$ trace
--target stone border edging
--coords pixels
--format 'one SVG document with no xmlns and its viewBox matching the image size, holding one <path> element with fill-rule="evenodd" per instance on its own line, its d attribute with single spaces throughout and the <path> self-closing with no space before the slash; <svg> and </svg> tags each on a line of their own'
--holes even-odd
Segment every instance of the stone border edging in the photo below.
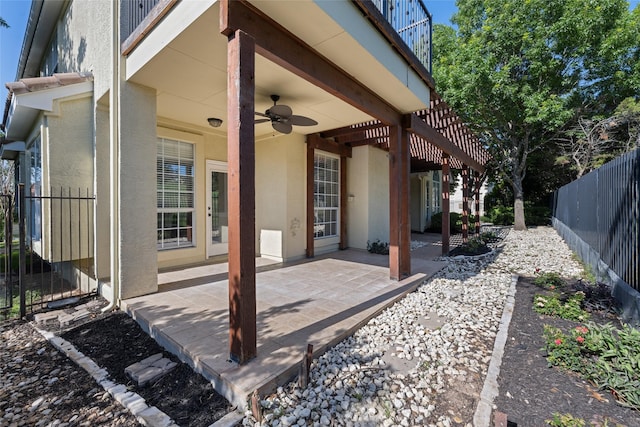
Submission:
<svg viewBox="0 0 640 427">
<path fill-rule="evenodd" d="M 520 276 L 515 273 L 512 277 L 512 282 L 508 292 L 498 332 L 494 344 L 492 355 L 487 374 L 473 420 L 474 425 L 479 426 L 490 426 L 493 402 L 498 393 L 498 385 L 497 380 L 499 375 L 504 349 L 508 335 L 508 331 L 514 308 L 515 301 L 516 285 Z"/>
<path fill-rule="evenodd" d="M 29 322 L 30 325 L 52 345 L 92 376 L 94 380 L 118 402 L 130 412 L 144 425 L 154 427 L 178 427 L 176 423 L 166 414 L 154 406 L 148 406 L 144 398 L 136 393 L 127 390 L 127 386 L 120 384 L 116 384 L 108 379 L 108 373 L 105 369 L 100 367 L 91 359 L 76 349 L 74 345 L 50 332 L 41 329 Z"/>
</svg>

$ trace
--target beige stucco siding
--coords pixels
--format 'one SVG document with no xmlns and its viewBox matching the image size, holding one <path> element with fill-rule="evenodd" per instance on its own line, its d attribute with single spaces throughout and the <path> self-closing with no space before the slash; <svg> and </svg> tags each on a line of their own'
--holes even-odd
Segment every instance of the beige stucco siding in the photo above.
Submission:
<svg viewBox="0 0 640 427">
<path fill-rule="evenodd" d="M 256 147 L 256 249 L 259 254 L 281 260 L 290 260 L 303 257 L 306 249 L 305 227 L 306 221 L 306 153 L 305 136 L 297 134 L 289 134 L 258 141 Z"/>
<path fill-rule="evenodd" d="M 57 29 L 58 51 L 58 72 L 92 72 L 94 76 L 94 87 L 95 99 L 99 99 L 109 90 L 112 72 L 112 16 L 113 6 L 120 2 L 98 1 L 75 1 L 70 2 L 68 7 L 63 14 Z"/>
<path fill-rule="evenodd" d="M 352 149 L 353 156 L 348 161 L 348 195 L 353 197 L 348 203 L 348 222 L 349 246 L 353 248 L 366 249 L 368 241 L 380 240 L 384 242 L 389 242 L 389 181 L 387 152 L 367 145 Z"/>
</svg>

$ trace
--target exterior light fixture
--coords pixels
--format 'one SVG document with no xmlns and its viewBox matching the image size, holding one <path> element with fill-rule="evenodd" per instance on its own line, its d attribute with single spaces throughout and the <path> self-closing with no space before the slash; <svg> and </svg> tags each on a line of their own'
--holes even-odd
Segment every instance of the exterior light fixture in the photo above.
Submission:
<svg viewBox="0 0 640 427">
<path fill-rule="evenodd" d="M 212 118 L 208 118 L 207 120 L 210 126 L 215 127 L 219 127 L 222 125 L 223 121 L 222 119 L 218 118 L 210 117 Z"/>
</svg>

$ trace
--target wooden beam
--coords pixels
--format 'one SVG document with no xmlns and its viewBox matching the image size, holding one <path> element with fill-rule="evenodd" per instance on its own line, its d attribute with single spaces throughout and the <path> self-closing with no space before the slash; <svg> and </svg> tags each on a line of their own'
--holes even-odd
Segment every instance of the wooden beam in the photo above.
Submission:
<svg viewBox="0 0 640 427">
<path fill-rule="evenodd" d="M 229 260 L 229 310 L 230 320 L 229 335 L 231 360 L 243 364 L 257 355 L 255 267 L 255 133 L 254 129 L 255 63 L 255 47 L 253 38 L 242 31 L 237 31 L 228 38 L 228 84 L 227 89 L 228 139 L 227 143 L 228 165 L 229 238 L 228 242 Z"/>
<path fill-rule="evenodd" d="M 404 116 L 404 125 L 406 129 L 436 146 L 445 153 L 458 159 L 472 168 L 481 172 L 485 170 L 484 166 L 474 159 L 467 153 L 426 123 L 418 116 L 414 113 Z"/>
<path fill-rule="evenodd" d="M 469 221 L 469 170 L 468 165 L 464 164 L 461 172 L 463 183 L 462 188 L 463 202 L 462 225 L 462 233 L 463 243 L 468 243 Z"/>
<path fill-rule="evenodd" d="M 334 154 L 341 156 L 348 157 L 352 157 L 352 148 L 326 139 L 322 137 L 317 134 L 312 134 L 307 136 L 307 144 L 311 144 L 314 148 Z"/>
<path fill-rule="evenodd" d="M 399 112 L 375 93 L 317 52 L 314 48 L 304 42 L 244 0 L 220 0 L 220 31 L 227 36 L 237 30 L 242 30 L 252 35 L 256 41 L 256 51 L 262 56 L 310 82 L 347 103 L 388 125 L 400 124 L 401 116 Z"/>
<path fill-rule="evenodd" d="M 343 127 L 321 132 L 321 136 L 325 138 L 337 137 L 341 137 L 349 135 L 357 134 L 371 130 L 387 126 L 379 122 L 373 123 L 367 123 Z"/>
<path fill-rule="evenodd" d="M 450 169 L 449 165 L 450 159 L 448 154 L 443 152 L 442 155 L 442 215 L 442 255 L 444 256 L 448 255 L 450 248 L 450 195 L 449 177 Z"/>
<path fill-rule="evenodd" d="M 389 198 L 390 212 L 389 258 L 390 278 L 394 280 L 401 280 L 410 275 L 410 227 L 409 204 L 409 163 L 410 165 L 408 133 L 397 126 L 391 126 L 389 140 L 389 188 L 390 194 Z"/>
<path fill-rule="evenodd" d="M 475 232 L 478 236 L 480 232 L 480 188 L 481 186 L 480 175 L 478 171 L 474 171 L 475 191 L 475 213 L 476 217 L 475 224 Z"/>
<path fill-rule="evenodd" d="M 314 197 L 315 180 L 314 179 L 314 164 L 315 148 L 314 144 L 310 142 L 311 135 L 307 136 L 306 181 L 306 255 L 309 259 L 314 256 L 314 232 L 315 220 Z"/>
</svg>

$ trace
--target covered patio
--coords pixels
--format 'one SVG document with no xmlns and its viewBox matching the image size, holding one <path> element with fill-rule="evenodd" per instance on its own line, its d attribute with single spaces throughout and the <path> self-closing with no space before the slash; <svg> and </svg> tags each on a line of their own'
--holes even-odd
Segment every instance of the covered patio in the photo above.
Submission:
<svg viewBox="0 0 640 427">
<path fill-rule="evenodd" d="M 352 249 L 337 252 L 285 265 L 262 258 L 256 258 L 257 357 L 242 365 L 230 361 L 228 350 L 229 312 L 228 263 L 203 265 L 181 270 L 163 272 L 158 275 L 159 293 L 124 300 L 121 307 L 168 350 L 177 355 L 212 382 L 217 391 L 235 404 L 244 407 L 247 396 L 256 390 L 260 393 L 268 392 L 296 375 L 308 343 L 313 345 L 313 356 L 316 357 L 352 333 L 385 308 L 415 289 L 427 278 L 433 275 L 446 264 L 435 260 L 442 250 L 428 241 L 411 252 L 414 274 L 399 282 L 389 278 L 389 257 Z M 425 234 L 416 239 L 430 239 Z"/>
</svg>

